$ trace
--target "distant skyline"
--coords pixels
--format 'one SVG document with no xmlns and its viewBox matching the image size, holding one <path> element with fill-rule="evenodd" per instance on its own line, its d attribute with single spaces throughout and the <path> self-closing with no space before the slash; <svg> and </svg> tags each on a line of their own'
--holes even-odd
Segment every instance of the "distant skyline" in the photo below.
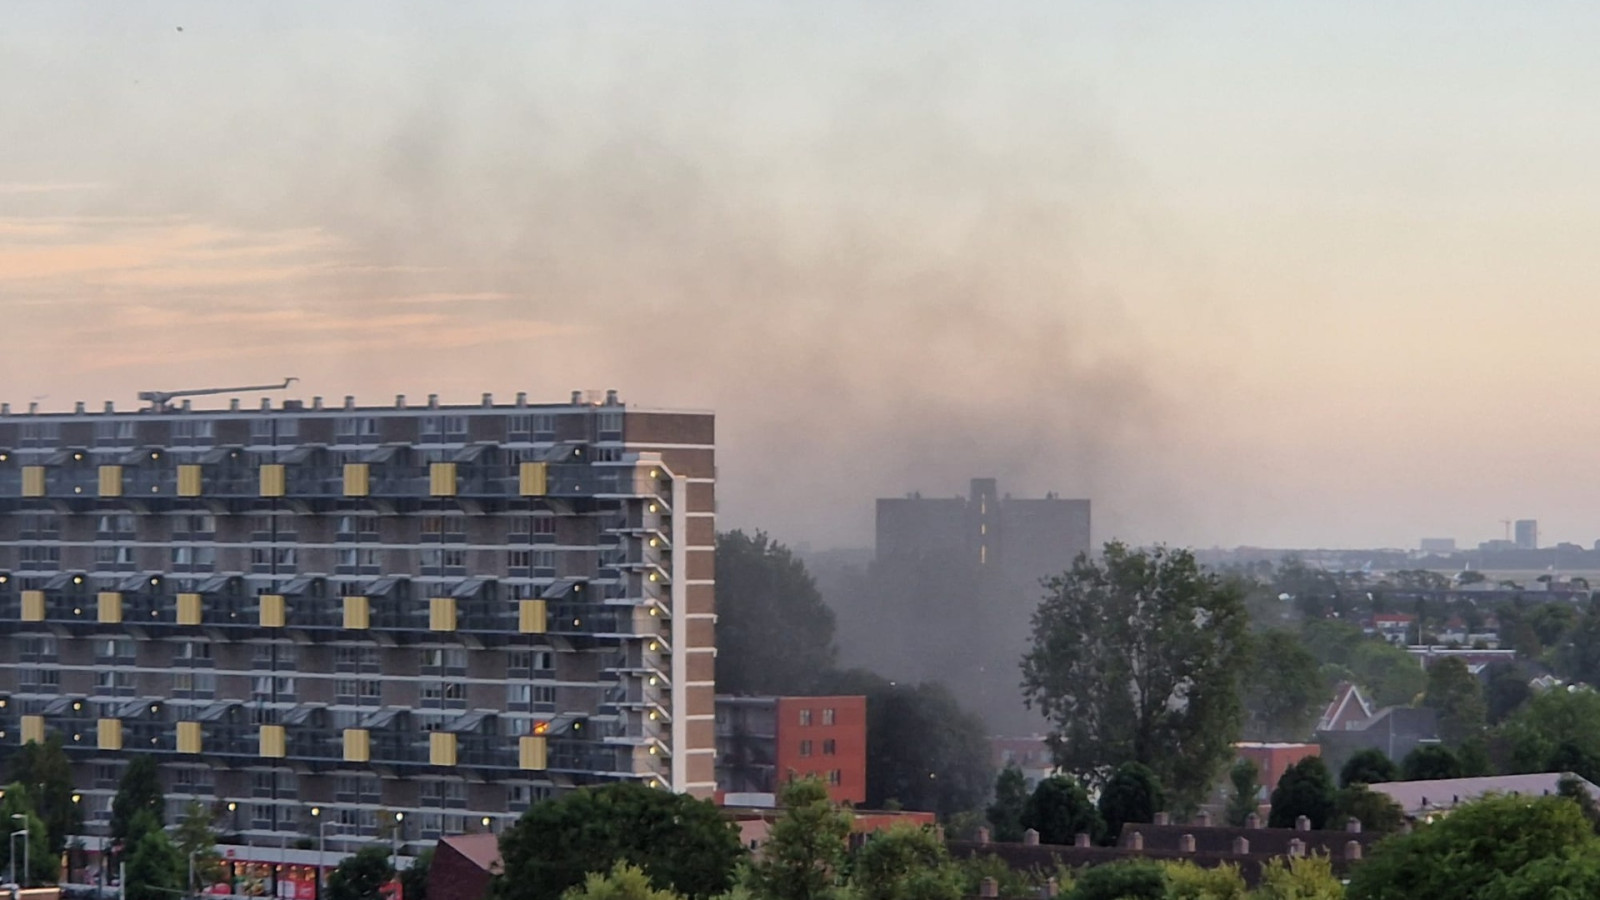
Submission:
<svg viewBox="0 0 1600 900">
<path fill-rule="evenodd" d="M 1544 545 L 1600 539 L 1599 418 L 1586 409 L 1586 335 L 1600 331 L 1600 110 L 1600 7 L 1576 3 L 1026 3 L 979 5 L 891 2 L 864 4 L 188 3 L 11 2 L 0 13 L 0 305 L 11 340 L 0 365 L 0 399 L 62 409 L 79 399 L 133 408 L 137 390 L 302 378 L 296 392 L 390 403 L 396 393 L 471 402 L 483 391 L 560 400 L 572 389 L 618 389 L 629 404 L 710 408 L 719 413 L 720 522 L 822 547 L 871 546 L 873 497 L 963 493 L 971 476 L 997 476 L 1010 492 L 1092 498 L 1096 536 L 1205 546 L 1414 547 L 1424 535 L 1471 544 L 1504 536 L 1501 519 L 1538 518 Z"/>
</svg>

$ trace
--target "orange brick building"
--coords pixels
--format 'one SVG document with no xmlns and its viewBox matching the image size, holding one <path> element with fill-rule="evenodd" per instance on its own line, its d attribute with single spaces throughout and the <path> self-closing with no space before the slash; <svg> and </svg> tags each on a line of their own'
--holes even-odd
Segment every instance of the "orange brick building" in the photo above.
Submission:
<svg viewBox="0 0 1600 900">
<path fill-rule="evenodd" d="M 795 777 L 815 776 L 828 784 L 831 798 L 836 802 L 864 803 L 866 798 L 866 700 L 865 696 L 765 697 L 718 696 L 716 722 L 718 792 L 731 805 L 760 805 L 766 795 L 775 795 L 781 783 Z"/>
</svg>

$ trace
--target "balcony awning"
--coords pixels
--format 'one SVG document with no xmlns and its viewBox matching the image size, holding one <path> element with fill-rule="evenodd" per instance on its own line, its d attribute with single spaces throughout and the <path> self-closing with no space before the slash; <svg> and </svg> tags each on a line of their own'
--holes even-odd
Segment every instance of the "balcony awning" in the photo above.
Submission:
<svg viewBox="0 0 1600 900">
<path fill-rule="evenodd" d="M 278 462 L 285 464 L 302 464 L 310 461 L 324 449 L 321 445 L 304 445 L 292 449 L 281 457 Z"/>
<path fill-rule="evenodd" d="M 492 446 L 487 444 L 473 444 L 462 448 L 453 455 L 451 461 L 459 463 L 467 463 L 476 462 Z"/>
<path fill-rule="evenodd" d="M 277 592 L 286 596 L 298 596 L 306 593 L 315 579 L 310 576 L 301 576 L 292 580 L 280 590 Z"/>
<path fill-rule="evenodd" d="M 394 592 L 399 583 L 400 579 L 395 577 L 385 577 L 373 582 L 365 589 L 365 596 L 372 597 L 382 597 L 387 596 Z"/>
<path fill-rule="evenodd" d="M 73 573 L 61 573 L 56 575 L 47 581 L 44 586 L 44 590 L 59 590 L 65 588 L 71 584 L 75 574 Z"/>
<path fill-rule="evenodd" d="M 378 730 L 389 728 L 404 710 L 399 708 L 384 708 L 367 715 L 360 723 L 361 729 Z"/>
<path fill-rule="evenodd" d="M 217 464 L 233 458 L 237 458 L 241 453 L 241 448 L 237 446 L 222 446 L 207 451 L 199 457 L 200 464 Z"/>
<path fill-rule="evenodd" d="M 125 702 L 116 709 L 116 718 L 123 719 L 139 719 L 151 713 L 150 707 L 161 702 L 160 698 L 143 698 Z"/>
<path fill-rule="evenodd" d="M 204 722 L 214 722 L 221 721 L 228 713 L 232 709 L 241 705 L 235 701 L 221 701 L 210 704 L 199 711 L 195 716 L 195 721 Z"/>
<path fill-rule="evenodd" d="M 160 572 L 147 572 L 127 577 L 117 585 L 117 591 L 130 592 L 141 590 L 147 586 L 151 578 L 159 576 Z"/>
<path fill-rule="evenodd" d="M 557 463 L 567 461 L 575 455 L 579 448 L 574 444 L 559 444 L 538 451 L 536 461 Z"/>
<path fill-rule="evenodd" d="M 573 579 L 563 579 L 555 582 L 545 588 L 541 595 L 541 599 L 554 600 L 569 599 L 581 582 Z"/>
<path fill-rule="evenodd" d="M 150 454 L 158 451 L 154 451 L 150 448 L 143 448 L 126 452 L 116 459 L 117 464 L 128 466 L 133 466 L 143 464 L 151 461 Z"/>
<path fill-rule="evenodd" d="M 285 714 L 281 724 L 298 726 L 306 724 L 317 711 L 324 708 L 320 705 L 305 705 L 296 707 Z"/>
<path fill-rule="evenodd" d="M 486 711 L 474 711 L 444 725 L 441 730 L 446 732 L 460 734 L 475 733 L 490 713 Z"/>
<path fill-rule="evenodd" d="M 450 596 L 459 599 L 470 599 L 476 597 L 481 591 L 488 580 L 481 578 L 471 578 L 460 583 L 452 589 Z"/>
<path fill-rule="evenodd" d="M 232 576 L 226 575 L 215 575 L 199 583 L 195 588 L 195 592 L 203 594 L 214 593 L 221 590 L 226 587 L 229 581 Z"/>
<path fill-rule="evenodd" d="M 86 455 L 83 450 L 71 448 L 55 451 L 44 459 L 42 464 L 48 466 L 59 466 L 74 461 L 74 455 Z"/>
<path fill-rule="evenodd" d="M 72 707 L 75 702 L 82 702 L 82 698 L 70 696 L 63 696 L 52 701 L 43 708 L 42 715 L 60 715 L 73 711 Z"/>
</svg>

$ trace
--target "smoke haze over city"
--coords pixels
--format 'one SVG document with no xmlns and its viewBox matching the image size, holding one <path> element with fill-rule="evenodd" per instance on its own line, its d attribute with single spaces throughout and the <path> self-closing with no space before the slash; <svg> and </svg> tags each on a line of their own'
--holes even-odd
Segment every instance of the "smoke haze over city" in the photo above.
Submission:
<svg viewBox="0 0 1600 900">
<path fill-rule="evenodd" d="M 300 392 L 386 403 L 395 393 L 475 402 L 480 391 L 558 401 L 574 388 L 616 388 L 630 405 L 714 408 L 718 416 L 720 526 L 761 528 L 818 547 L 870 545 L 873 496 L 964 493 L 969 476 L 996 476 L 1010 492 L 1092 497 L 1096 539 L 1289 546 L 1409 544 L 1424 534 L 1498 538 L 1502 518 L 1538 517 L 1549 542 L 1600 538 L 1585 354 L 1568 339 L 1600 326 L 1594 239 L 1600 231 L 1600 113 L 1591 100 L 1600 12 L 1588 5 L 1304 4 L 1028 4 L 999 9 L 936 4 L 618 5 L 28 4 L 7 9 L 0 39 L 0 307 L 16 340 L 0 366 L 12 404 L 133 403 L 135 391 L 301 378 Z"/>
</svg>

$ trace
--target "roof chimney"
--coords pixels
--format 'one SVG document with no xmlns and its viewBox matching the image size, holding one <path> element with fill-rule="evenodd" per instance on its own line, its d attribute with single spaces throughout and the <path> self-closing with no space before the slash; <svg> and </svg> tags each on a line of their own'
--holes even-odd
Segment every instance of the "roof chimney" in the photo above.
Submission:
<svg viewBox="0 0 1600 900">
<path fill-rule="evenodd" d="M 1164 811 L 1154 813 L 1153 824 L 1160 826 L 1164 826 L 1170 824 L 1170 814 Z"/>
<path fill-rule="evenodd" d="M 518 392 L 516 395 L 516 406 L 519 408 L 526 407 L 527 392 Z"/>
<path fill-rule="evenodd" d="M 38 403 L 35 401 L 30 401 L 28 408 L 28 414 L 37 414 L 38 410 Z"/>
<path fill-rule="evenodd" d="M 1250 852 L 1250 843 L 1249 839 L 1242 836 L 1236 836 L 1233 841 L 1232 851 L 1236 855 L 1248 855 Z"/>
<path fill-rule="evenodd" d="M 323 407 L 323 398 L 320 396 L 313 396 L 312 401 L 312 410 L 321 410 Z"/>
<path fill-rule="evenodd" d="M 406 398 L 404 394 L 396 394 L 395 405 L 396 409 L 406 409 Z"/>
<path fill-rule="evenodd" d="M 486 408 L 493 407 L 493 398 L 491 393 L 486 392 L 482 394 L 481 401 L 481 405 Z"/>
<path fill-rule="evenodd" d="M 1296 818 L 1294 827 L 1296 831 L 1307 831 L 1311 830 L 1311 825 L 1309 817 L 1301 815 Z"/>
<path fill-rule="evenodd" d="M 614 389 L 606 390 L 605 401 L 605 405 L 610 406 L 614 406 L 619 404 L 618 391 Z"/>
<path fill-rule="evenodd" d="M 114 402 L 109 400 L 104 402 L 104 413 L 114 413 Z"/>
<path fill-rule="evenodd" d="M 263 397 L 260 402 L 260 411 L 271 411 L 272 407 L 270 398 Z"/>
<path fill-rule="evenodd" d="M 181 410 L 188 413 L 192 408 L 192 404 L 190 399 L 186 398 L 182 400 L 181 406 Z"/>
<path fill-rule="evenodd" d="M 1128 849 L 1137 850 L 1144 850 L 1144 841 L 1142 832 L 1134 831 L 1127 837 L 1126 845 Z"/>
<path fill-rule="evenodd" d="M 77 414 L 83 414 L 86 410 L 85 402 L 80 400 L 75 402 L 74 411 Z"/>
<path fill-rule="evenodd" d="M 239 411 L 241 408 L 241 402 L 239 398 L 231 398 L 229 406 L 230 411 Z"/>
<path fill-rule="evenodd" d="M 1348 840 L 1345 845 L 1344 855 L 1347 860 L 1360 860 L 1362 857 L 1362 846 L 1359 841 L 1353 840 Z"/>
<path fill-rule="evenodd" d="M 575 390 L 571 392 L 571 405 L 577 406 L 583 404 L 583 392 L 580 390 Z"/>
<path fill-rule="evenodd" d="M 1360 819 L 1352 816 L 1347 819 L 1346 827 L 1346 831 L 1350 833 L 1361 833 L 1362 829 L 1362 823 Z"/>
<path fill-rule="evenodd" d="M 1178 849 L 1181 853 L 1195 853 L 1195 838 L 1193 834 L 1186 833 L 1179 836 Z"/>
<path fill-rule="evenodd" d="M 427 405 L 429 409 L 437 409 L 439 406 L 439 399 L 438 394 L 434 393 L 427 394 Z"/>
<path fill-rule="evenodd" d="M 1040 834 L 1036 829 L 1028 828 L 1023 835 L 1023 844 L 1029 846 L 1038 846 L 1040 842 Z"/>
<path fill-rule="evenodd" d="M 352 395 L 345 395 L 344 400 L 344 409 L 349 410 L 355 409 L 355 397 Z"/>
<path fill-rule="evenodd" d="M 1091 847 L 1091 841 L 1089 833 L 1079 832 L 1074 835 L 1074 847 L 1081 848 Z"/>
</svg>

